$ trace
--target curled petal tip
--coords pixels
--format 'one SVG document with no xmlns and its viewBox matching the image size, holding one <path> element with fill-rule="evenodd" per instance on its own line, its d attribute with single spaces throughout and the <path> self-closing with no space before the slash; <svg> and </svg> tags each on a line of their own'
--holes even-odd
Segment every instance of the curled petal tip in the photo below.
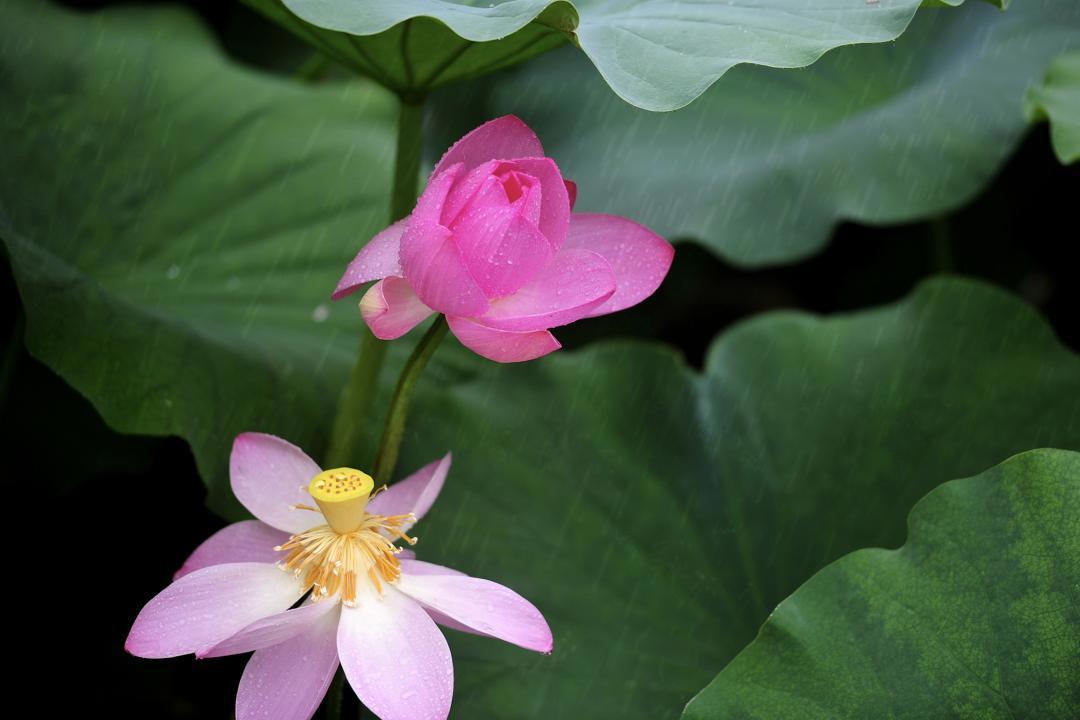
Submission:
<svg viewBox="0 0 1080 720">
<path fill-rule="evenodd" d="M 392 224 L 374 236 L 357 254 L 348 266 L 330 297 L 336 301 L 353 293 L 366 283 L 389 276 L 401 275 L 399 258 L 401 237 L 407 226 L 409 216 Z"/>
<path fill-rule="evenodd" d="M 381 340 L 391 340 L 401 337 L 432 314 L 432 310 L 423 304 L 406 281 L 397 277 L 388 277 L 378 282 L 365 293 L 359 304 L 360 312 L 365 322 L 374 335 Z"/>
</svg>

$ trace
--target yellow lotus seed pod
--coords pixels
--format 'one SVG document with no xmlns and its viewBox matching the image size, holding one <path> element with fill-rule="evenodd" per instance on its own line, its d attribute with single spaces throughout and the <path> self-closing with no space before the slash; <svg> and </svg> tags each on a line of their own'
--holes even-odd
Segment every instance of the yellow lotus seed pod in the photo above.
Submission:
<svg viewBox="0 0 1080 720">
<path fill-rule="evenodd" d="M 374 485 L 373 479 L 367 474 L 353 468 L 336 468 L 323 471 L 312 479 L 308 488 L 310 494 L 322 512 L 331 528 L 338 533 L 348 533 L 360 528 L 365 516 L 365 509 Z"/>
</svg>

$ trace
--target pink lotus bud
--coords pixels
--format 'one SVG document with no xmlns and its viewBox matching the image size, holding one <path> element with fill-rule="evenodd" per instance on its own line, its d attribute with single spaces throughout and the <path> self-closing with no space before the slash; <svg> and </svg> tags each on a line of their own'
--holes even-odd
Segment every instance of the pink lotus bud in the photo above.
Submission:
<svg viewBox="0 0 1080 720">
<path fill-rule="evenodd" d="M 672 245 L 646 228 L 620 216 L 571 213 L 577 186 L 563 178 L 556 163 L 545 156 L 536 135 L 518 117 L 504 116 L 478 127 L 452 146 L 437 165 L 412 214 L 373 237 L 350 264 L 333 295 L 336 300 L 351 293 L 364 283 L 378 279 L 361 304 L 364 318 L 375 335 L 385 340 L 402 336 L 434 311 L 446 314 L 451 330 L 463 344 L 485 357 L 505 363 L 533 359 L 561 347 L 548 329 L 629 307 L 652 295 L 665 276 L 673 259 Z"/>
</svg>

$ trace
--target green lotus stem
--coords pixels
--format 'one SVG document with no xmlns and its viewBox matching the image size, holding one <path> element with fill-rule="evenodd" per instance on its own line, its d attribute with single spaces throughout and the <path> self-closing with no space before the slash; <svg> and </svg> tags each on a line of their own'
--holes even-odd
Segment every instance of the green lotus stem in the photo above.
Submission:
<svg viewBox="0 0 1080 720">
<path fill-rule="evenodd" d="M 400 103 L 394 177 L 391 201 L 391 222 L 395 222 L 411 213 L 415 205 L 418 194 L 419 171 L 422 152 L 422 127 L 424 111 L 424 96 L 401 98 Z"/>
<path fill-rule="evenodd" d="M 319 79 L 326 71 L 330 67 L 331 61 L 327 56 L 320 52 L 315 51 L 293 73 L 293 78 L 301 82 L 313 82 Z"/>
<path fill-rule="evenodd" d="M 448 326 L 445 316 L 439 315 L 427 331 L 408 359 L 396 386 L 385 426 L 373 467 L 372 473 L 376 486 L 387 484 L 391 480 L 398 457 L 406 422 L 409 404 L 418 379 L 429 360 L 448 331 Z"/>
<path fill-rule="evenodd" d="M 356 449 L 363 428 L 370 427 L 367 416 L 376 392 L 376 385 L 386 353 L 386 345 L 374 337 L 364 325 L 358 355 L 349 380 L 342 391 L 333 425 L 330 443 L 324 462 L 326 467 L 354 466 L 359 464 L 355 457 Z"/>
<path fill-rule="evenodd" d="M 385 359 L 387 344 L 375 338 L 366 327 L 362 326 L 362 339 L 356 362 L 348 382 L 342 390 L 325 459 L 327 467 L 349 466 L 362 467 L 366 465 L 356 455 L 361 433 L 370 426 L 370 408 L 376 394 L 376 385 Z M 417 196 L 422 145 L 423 97 L 402 98 L 400 105 L 394 173 L 390 205 L 390 223 L 407 216 L 412 210 Z"/>
</svg>

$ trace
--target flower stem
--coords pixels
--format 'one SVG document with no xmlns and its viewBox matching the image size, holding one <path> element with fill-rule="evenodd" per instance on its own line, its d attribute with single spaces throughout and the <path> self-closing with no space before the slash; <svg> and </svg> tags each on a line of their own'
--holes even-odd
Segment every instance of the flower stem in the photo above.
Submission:
<svg viewBox="0 0 1080 720">
<path fill-rule="evenodd" d="M 342 391 L 332 430 L 331 438 L 324 465 L 331 468 L 355 464 L 355 446 L 359 438 L 361 428 L 371 424 L 364 421 L 375 394 L 375 387 L 385 356 L 385 344 L 375 338 L 365 326 L 361 331 L 362 338 L 358 355 L 349 380 Z"/>
<path fill-rule="evenodd" d="M 376 384 L 387 352 L 387 344 L 375 338 L 362 324 L 360 349 L 349 380 L 340 396 L 325 461 L 327 467 L 364 464 L 355 456 L 362 428 L 370 427 L 369 416 L 370 407 L 376 393 Z M 394 173 L 390 205 L 390 223 L 409 215 L 416 201 L 422 148 L 422 126 L 424 107 L 422 97 L 402 98 L 400 104 Z"/>
<path fill-rule="evenodd" d="M 424 368 L 446 334 L 448 327 L 445 316 L 439 315 L 414 349 L 405 365 L 394 392 L 386 422 L 373 467 L 372 475 L 376 486 L 387 484 L 391 480 L 398 457 L 406 422 L 409 404 L 417 382 Z"/>
<path fill-rule="evenodd" d="M 317 51 L 311 54 L 293 73 L 293 78 L 301 82 L 313 82 L 320 78 L 329 67 L 331 63 L 330 58 Z"/>
<path fill-rule="evenodd" d="M 391 201 L 391 223 L 410 214 L 416 202 L 422 149 L 422 127 L 424 112 L 424 96 L 411 96 L 400 100 L 394 179 Z"/>
</svg>

